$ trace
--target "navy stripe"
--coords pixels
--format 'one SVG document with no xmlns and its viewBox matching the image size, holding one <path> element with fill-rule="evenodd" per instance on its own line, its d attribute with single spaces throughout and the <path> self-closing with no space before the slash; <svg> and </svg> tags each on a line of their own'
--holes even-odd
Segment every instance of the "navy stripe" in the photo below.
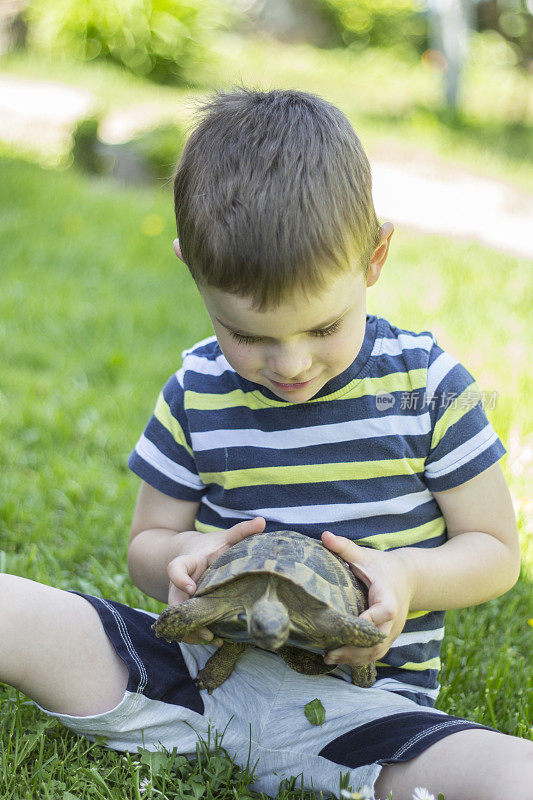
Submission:
<svg viewBox="0 0 533 800">
<path fill-rule="evenodd" d="M 148 698 L 187 708 L 200 714 L 204 714 L 204 704 L 199 691 L 187 668 L 178 644 L 167 642 L 163 639 L 157 638 L 151 627 L 154 621 L 152 617 L 116 601 L 112 601 L 73 591 L 90 602 L 98 613 L 105 631 L 115 650 L 127 667 L 129 676 L 127 690 L 131 692 L 139 693 Z"/>
<path fill-rule="evenodd" d="M 164 399 L 168 405 L 172 415 L 178 422 L 183 432 L 187 444 L 192 448 L 192 444 L 186 414 L 183 403 L 183 390 L 175 372 L 168 380 L 162 391 Z"/>
<path fill-rule="evenodd" d="M 406 761 L 418 755 L 439 740 L 458 731 L 475 728 L 493 730 L 477 723 L 457 717 L 418 711 L 396 714 L 378 719 L 360 726 L 331 741 L 320 751 L 319 755 L 339 765 L 355 768 L 372 763 L 388 764 Z"/>
<path fill-rule="evenodd" d="M 194 489 L 178 483 L 159 471 L 139 456 L 135 449 L 128 457 L 128 466 L 132 472 L 152 486 L 168 496 L 189 501 L 199 501 L 203 495 L 203 491 Z"/>
<path fill-rule="evenodd" d="M 398 681 L 412 685 L 415 690 L 417 686 L 423 689 L 434 689 L 437 687 L 438 673 L 437 669 L 415 670 L 402 669 L 400 665 L 406 662 L 399 658 L 397 663 L 387 667 L 377 666 L 377 671 L 378 679 L 392 678 Z M 393 656 L 395 650 L 389 650 L 387 654 L 380 661 L 387 663 L 396 661 Z"/>
<path fill-rule="evenodd" d="M 158 450 L 172 460 L 177 461 L 180 465 L 184 466 L 193 473 L 196 472 L 195 461 L 183 445 L 175 440 L 170 432 L 161 423 L 153 414 L 145 430 L 145 436 L 156 446 Z M 185 436 L 186 431 L 182 428 Z"/>
</svg>

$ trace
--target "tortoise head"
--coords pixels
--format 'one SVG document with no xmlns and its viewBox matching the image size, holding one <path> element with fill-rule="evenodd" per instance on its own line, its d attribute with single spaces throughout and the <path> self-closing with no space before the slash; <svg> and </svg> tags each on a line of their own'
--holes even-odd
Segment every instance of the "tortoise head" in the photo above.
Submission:
<svg viewBox="0 0 533 800">
<path fill-rule="evenodd" d="M 252 607 L 247 619 L 249 635 L 256 645 L 265 649 L 276 650 L 283 645 L 289 636 L 290 628 L 290 620 L 285 605 L 276 598 L 265 594 L 257 600 Z"/>
</svg>

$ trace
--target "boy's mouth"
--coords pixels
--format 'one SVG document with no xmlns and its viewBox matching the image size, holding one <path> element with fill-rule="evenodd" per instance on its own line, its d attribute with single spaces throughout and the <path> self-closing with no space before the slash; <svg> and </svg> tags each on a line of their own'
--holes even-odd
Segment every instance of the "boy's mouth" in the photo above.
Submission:
<svg viewBox="0 0 533 800">
<path fill-rule="evenodd" d="M 282 383 L 275 381 L 271 379 L 271 382 L 279 389 L 287 391 L 303 388 L 312 382 L 315 379 L 313 378 L 307 381 L 303 382 L 295 383 Z"/>
</svg>

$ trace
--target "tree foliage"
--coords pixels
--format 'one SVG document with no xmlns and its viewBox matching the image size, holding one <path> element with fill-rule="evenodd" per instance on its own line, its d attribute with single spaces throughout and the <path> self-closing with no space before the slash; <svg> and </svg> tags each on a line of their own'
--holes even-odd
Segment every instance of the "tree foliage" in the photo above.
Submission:
<svg viewBox="0 0 533 800">
<path fill-rule="evenodd" d="M 376 46 L 387 47 L 400 45 L 410 47 L 422 53 L 428 48 L 427 31 L 427 19 L 423 12 L 427 4 L 421 0 L 314 0 L 315 4 L 322 8 L 331 18 L 345 44 L 355 46 Z"/>
<path fill-rule="evenodd" d="M 202 62 L 209 60 L 210 31 L 218 26 L 229 23 L 235 14 L 228 3 L 211 0 L 31 0 L 26 11 L 26 17 L 29 27 L 28 42 L 31 47 L 54 54 L 66 53 L 82 60 L 107 59 L 116 62 L 132 72 L 160 82 L 195 83 L 195 72 Z"/>
</svg>

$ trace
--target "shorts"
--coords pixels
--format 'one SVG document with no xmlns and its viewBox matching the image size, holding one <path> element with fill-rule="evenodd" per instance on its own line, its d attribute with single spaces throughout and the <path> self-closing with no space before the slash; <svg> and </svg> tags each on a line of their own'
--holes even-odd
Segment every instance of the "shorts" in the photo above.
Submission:
<svg viewBox="0 0 533 800">
<path fill-rule="evenodd" d="M 117 653 L 128 668 L 129 679 L 123 699 L 114 709 L 100 714 L 83 717 L 45 711 L 76 733 L 94 741 L 95 736 L 104 737 L 106 746 L 116 750 L 136 752 L 139 747 L 154 750 L 165 748 L 196 760 L 196 745 L 200 737 L 214 743 L 213 729 L 224 735 L 219 743 L 240 766 L 254 766 L 255 779 L 249 788 L 275 797 L 282 780 L 297 777 L 296 787 L 339 797 L 340 777 L 349 773 L 349 786 L 355 790 L 365 787 L 373 788 L 383 765 L 409 760 L 440 739 L 461 730 L 486 727 L 431 708 L 418 706 L 414 701 L 386 689 L 362 688 L 330 675 L 306 676 L 293 671 L 277 654 L 251 647 L 240 657 L 231 676 L 211 694 L 198 689 L 193 679 L 216 648 L 212 646 L 169 643 L 156 637 L 151 627 L 156 614 L 134 609 L 120 603 L 78 593 L 92 603 Z M 304 706 L 317 697 L 326 711 L 322 725 L 312 725 L 304 714 Z"/>
</svg>

